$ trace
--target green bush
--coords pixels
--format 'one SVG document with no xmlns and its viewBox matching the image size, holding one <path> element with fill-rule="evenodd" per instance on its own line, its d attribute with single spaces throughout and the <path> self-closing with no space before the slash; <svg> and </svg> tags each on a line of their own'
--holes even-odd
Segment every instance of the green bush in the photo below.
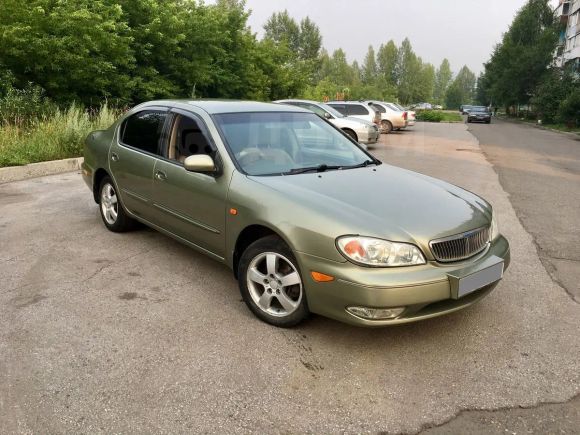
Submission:
<svg viewBox="0 0 580 435">
<path fill-rule="evenodd" d="M 422 110 L 416 112 L 416 119 L 421 121 L 430 122 L 439 122 L 444 121 L 445 117 L 443 113 L 439 111 L 429 110 Z"/>
<path fill-rule="evenodd" d="M 23 89 L 17 89 L 9 85 L 4 90 L 3 94 L 0 98 L 0 124 L 24 125 L 29 123 L 36 119 L 48 116 L 56 111 L 57 106 L 44 96 L 44 91 L 38 86 L 29 84 Z"/>
<path fill-rule="evenodd" d="M 107 128 L 113 123 L 118 116 L 117 112 L 110 109 L 107 105 L 103 105 L 97 113 L 92 114 L 78 106 L 73 104 L 66 111 L 56 110 L 50 115 L 45 115 L 39 118 L 32 118 L 26 125 L 10 123 L 4 123 L 0 131 L 0 167 L 9 166 L 16 166 L 36 162 L 61 159 L 81 156 L 82 154 L 84 140 L 90 131 Z"/>
<path fill-rule="evenodd" d="M 580 124 L 580 90 L 576 89 L 564 100 L 560 103 L 559 108 L 559 116 L 562 122 L 563 122 L 570 128 L 574 128 Z"/>
</svg>

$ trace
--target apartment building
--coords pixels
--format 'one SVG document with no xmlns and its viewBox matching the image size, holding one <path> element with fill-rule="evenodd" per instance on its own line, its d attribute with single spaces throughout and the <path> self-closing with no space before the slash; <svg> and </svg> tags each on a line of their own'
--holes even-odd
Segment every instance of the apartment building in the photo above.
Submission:
<svg viewBox="0 0 580 435">
<path fill-rule="evenodd" d="M 572 67 L 576 72 L 580 72 L 580 0 L 559 0 L 559 4 L 555 10 L 555 14 L 559 19 L 561 26 L 560 35 L 554 61 L 557 66 L 561 67 L 566 65 Z"/>
</svg>

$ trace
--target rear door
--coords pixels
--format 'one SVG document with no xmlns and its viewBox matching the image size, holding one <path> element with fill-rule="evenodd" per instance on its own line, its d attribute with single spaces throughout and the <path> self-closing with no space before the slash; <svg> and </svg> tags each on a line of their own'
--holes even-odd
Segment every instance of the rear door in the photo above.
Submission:
<svg viewBox="0 0 580 435">
<path fill-rule="evenodd" d="M 160 148 L 168 109 L 160 107 L 151 107 L 128 116 L 121 125 L 109 152 L 109 168 L 120 193 L 123 204 L 130 213 L 149 220 L 151 216 L 151 209 L 153 170 L 156 162 L 160 155 Z"/>
<path fill-rule="evenodd" d="M 371 114 L 371 110 L 367 107 L 362 104 L 348 104 L 346 106 L 348 110 L 348 116 L 354 117 L 365 120 L 369 122 L 375 122 Z"/>
</svg>

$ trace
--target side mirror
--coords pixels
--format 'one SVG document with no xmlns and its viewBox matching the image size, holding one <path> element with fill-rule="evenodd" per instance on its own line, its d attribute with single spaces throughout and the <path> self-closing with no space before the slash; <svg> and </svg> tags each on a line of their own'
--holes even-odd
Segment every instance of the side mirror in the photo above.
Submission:
<svg viewBox="0 0 580 435">
<path fill-rule="evenodd" d="M 332 119 L 332 117 L 330 113 L 326 112 L 324 112 L 324 118 L 329 119 L 327 120 Z"/>
<path fill-rule="evenodd" d="M 187 171 L 194 172 L 208 173 L 216 171 L 216 166 L 213 159 L 208 155 L 203 154 L 201 155 L 192 155 L 186 158 L 184 162 L 184 167 Z"/>
</svg>

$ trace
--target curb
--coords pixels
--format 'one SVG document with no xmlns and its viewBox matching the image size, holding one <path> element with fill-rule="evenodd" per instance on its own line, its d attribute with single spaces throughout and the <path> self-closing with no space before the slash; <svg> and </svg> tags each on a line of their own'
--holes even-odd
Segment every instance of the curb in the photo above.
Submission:
<svg viewBox="0 0 580 435">
<path fill-rule="evenodd" d="M 22 166 L 16 166 L 0 168 L 0 184 L 32 178 L 80 170 L 81 165 L 84 159 L 81 157 L 35 163 Z"/>
</svg>

